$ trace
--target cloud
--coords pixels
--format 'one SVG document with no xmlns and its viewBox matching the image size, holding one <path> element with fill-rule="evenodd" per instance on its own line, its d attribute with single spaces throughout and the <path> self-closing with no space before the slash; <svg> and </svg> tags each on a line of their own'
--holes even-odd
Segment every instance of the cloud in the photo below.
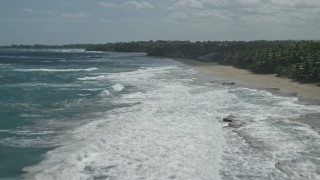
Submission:
<svg viewBox="0 0 320 180">
<path fill-rule="evenodd" d="M 117 21 L 114 20 L 102 19 L 98 20 L 103 23 L 115 23 Z"/>
<path fill-rule="evenodd" d="M 35 11 L 34 10 L 29 8 L 25 8 L 24 10 L 23 8 L 23 11 L 28 13 L 35 14 L 37 12 Z"/>
<path fill-rule="evenodd" d="M 103 2 L 97 3 L 101 6 L 108 8 L 113 8 L 118 7 L 128 9 L 133 9 L 137 10 L 142 9 L 151 9 L 155 7 L 150 3 L 146 1 L 142 0 L 143 1 L 136 1 L 132 0 L 130 1 L 125 1 L 122 3 L 118 5 L 111 2 Z"/>
<path fill-rule="evenodd" d="M 59 3 L 64 6 L 68 6 L 72 5 L 70 2 L 62 1 Z"/>
<path fill-rule="evenodd" d="M 250 24 L 259 23 L 282 24 L 292 24 L 299 23 L 303 24 L 307 21 L 319 22 L 320 2 L 319 0 L 175 0 L 172 6 L 169 8 L 170 12 L 169 19 L 172 21 L 177 21 L 197 23 L 201 22 L 206 23 L 214 23 L 218 22 L 231 23 L 240 22 Z"/>
<path fill-rule="evenodd" d="M 104 7 L 111 8 L 111 7 L 115 7 L 117 6 L 113 3 L 109 2 L 101 2 L 98 4 Z"/>
<path fill-rule="evenodd" d="M 53 12 L 45 11 L 37 11 L 30 8 L 27 8 L 23 9 L 23 11 L 30 14 L 45 15 L 53 14 Z"/>
<path fill-rule="evenodd" d="M 154 6 L 148 2 L 144 1 L 127 1 L 125 2 L 124 3 L 124 7 L 131 9 L 149 9 L 154 8 Z"/>
<path fill-rule="evenodd" d="M 61 14 L 61 17 L 66 18 L 85 18 L 89 16 L 89 13 L 85 12 L 80 12 L 78 13 L 65 13 Z"/>
</svg>

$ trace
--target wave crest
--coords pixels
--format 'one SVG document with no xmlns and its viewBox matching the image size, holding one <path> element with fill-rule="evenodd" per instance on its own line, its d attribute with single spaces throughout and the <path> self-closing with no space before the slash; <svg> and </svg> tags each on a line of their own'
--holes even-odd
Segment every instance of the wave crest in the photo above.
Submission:
<svg viewBox="0 0 320 180">
<path fill-rule="evenodd" d="M 14 71 L 25 72 L 71 72 L 86 71 L 93 71 L 98 70 L 98 68 L 92 67 L 93 68 L 79 69 L 48 69 L 44 68 L 40 69 L 14 69 Z"/>
</svg>

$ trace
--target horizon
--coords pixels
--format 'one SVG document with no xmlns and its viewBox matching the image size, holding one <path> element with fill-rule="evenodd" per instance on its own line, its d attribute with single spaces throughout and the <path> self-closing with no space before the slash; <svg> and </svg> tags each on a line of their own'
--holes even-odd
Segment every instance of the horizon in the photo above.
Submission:
<svg viewBox="0 0 320 180">
<path fill-rule="evenodd" d="M 22 2 L 18 0 L 2 0 L 0 4 L 0 47 L 15 44 L 36 45 L 34 44 L 51 45 L 84 44 L 100 44 L 120 42 L 145 41 L 164 39 L 171 41 L 189 41 L 193 42 L 200 41 L 253 41 L 262 39 L 267 41 L 280 40 L 319 40 L 320 18 L 320 1 L 312 0 L 277 0 L 270 0 L 266 1 L 258 0 L 228 0 L 224 1 L 216 0 L 164 0 L 160 2 L 153 0 L 94 0 L 89 2 L 85 0 L 62 0 L 53 2 L 48 0 L 31 0 Z"/>
<path fill-rule="evenodd" d="M 147 40 L 143 41 L 139 40 L 135 41 L 124 41 L 114 42 L 96 43 L 78 43 L 60 44 L 14 44 L 0 45 L 0 47 L 20 46 L 60 46 L 85 45 L 96 45 L 100 44 L 102 45 L 107 44 L 126 43 L 149 42 L 155 42 L 159 41 L 170 42 L 178 41 L 176 42 L 189 42 L 193 43 L 198 42 L 202 43 L 205 42 L 253 42 L 266 41 L 270 42 L 277 41 L 282 42 L 286 41 L 299 42 L 307 41 L 308 42 L 320 42 L 320 39 L 314 39 L 306 40 L 308 39 L 295 40 L 291 39 L 277 40 L 265 40 L 261 39 L 263 40 L 223 40 L 217 41 L 213 40 L 209 41 L 199 41 L 181 40 Z"/>
</svg>

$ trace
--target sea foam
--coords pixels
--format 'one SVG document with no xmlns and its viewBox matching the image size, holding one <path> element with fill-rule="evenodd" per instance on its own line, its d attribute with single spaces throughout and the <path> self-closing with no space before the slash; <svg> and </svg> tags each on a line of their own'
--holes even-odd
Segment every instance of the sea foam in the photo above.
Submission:
<svg viewBox="0 0 320 180">
<path fill-rule="evenodd" d="M 113 90 L 117 92 L 121 91 L 125 88 L 120 84 L 116 84 L 112 86 Z"/>
<path fill-rule="evenodd" d="M 109 91 L 108 90 L 104 90 L 100 92 L 102 93 L 99 94 L 100 97 L 104 97 L 109 96 L 111 95 Z"/>
<path fill-rule="evenodd" d="M 304 177 L 311 179 L 320 179 L 317 166 L 320 144 L 320 136 L 305 125 L 290 121 L 289 118 L 294 118 L 303 113 L 320 112 L 319 106 L 312 106 L 296 105 L 296 97 L 282 97 L 273 95 L 266 91 L 261 91 L 252 89 L 209 85 L 204 83 L 185 80 L 195 78 L 194 72 L 187 72 L 182 68 L 174 66 L 158 68 L 146 68 L 131 72 L 115 73 L 103 76 L 122 86 L 132 86 L 141 91 L 133 92 L 119 96 L 118 103 L 135 104 L 134 106 L 124 107 L 109 111 L 101 118 L 93 119 L 88 123 L 70 131 L 70 136 L 66 137 L 62 146 L 47 153 L 44 160 L 38 164 L 24 169 L 29 173 L 25 176 L 30 179 L 223 179 L 298 179 Z M 221 119 L 230 114 L 234 114 L 245 124 L 237 130 L 225 126 Z"/>
<path fill-rule="evenodd" d="M 163 73 L 170 73 L 169 69 L 146 69 L 146 77 L 142 77 L 143 70 L 138 70 L 137 74 L 130 72 L 132 81 L 120 78 L 124 75 L 118 72 L 120 80 L 113 77 L 113 80 L 125 85 L 130 85 L 142 88 L 147 87 L 149 91 L 124 94 L 119 99 L 119 103 L 136 103 L 135 106 L 117 109 L 107 112 L 105 116 L 99 119 L 92 120 L 89 124 L 84 125 L 71 132 L 72 136 L 67 139 L 64 145 L 48 153 L 45 160 L 39 164 L 24 169 L 29 172 L 26 177 L 32 179 L 84 179 L 88 178 L 139 179 L 220 179 L 219 173 L 224 141 L 221 129 L 223 125 L 213 118 L 218 112 L 214 110 L 215 105 L 214 101 L 223 91 L 212 91 L 204 86 L 191 86 L 178 79 L 166 78 Z"/>
</svg>

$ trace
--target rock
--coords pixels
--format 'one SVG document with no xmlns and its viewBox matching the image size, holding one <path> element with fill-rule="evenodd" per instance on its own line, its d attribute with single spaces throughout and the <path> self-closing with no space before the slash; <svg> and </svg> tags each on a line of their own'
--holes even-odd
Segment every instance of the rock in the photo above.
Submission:
<svg viewBox="0 0 320 180">
<path fill-rule="evenodd" d="M 225 85 L 235 85 L 235 83 L 233 82 L 225 82 L 221 84 Z"/>
<path fill-rule="evenodd" d="M 266 90 L 273 91 L 279 91 L 280 89 L 281 88 L 269 87 L 267 88 L 266 89 Z"/>
<path fill-rule="evenodd" d="M 227 124 L 229 125 L 224 127 L 239 128 L 244 124 L 246 124 L 241 120 L 237 119 L 237 117 L 232 115 L 230 115 L 224 118 L 223 119 L 224 122 L 230 122 Z"/>
<path fill-rule="evenodd" d="M 210 83 L 217 83 L 219 81 L 207 81 Z"/>
<path fill-rule="evenodd" d="M 233 122 L 231 121 L 235 120 L 236 116 L 230 115 L 224 118 L 223 119 L 224 122 Z"/>
</svg>

